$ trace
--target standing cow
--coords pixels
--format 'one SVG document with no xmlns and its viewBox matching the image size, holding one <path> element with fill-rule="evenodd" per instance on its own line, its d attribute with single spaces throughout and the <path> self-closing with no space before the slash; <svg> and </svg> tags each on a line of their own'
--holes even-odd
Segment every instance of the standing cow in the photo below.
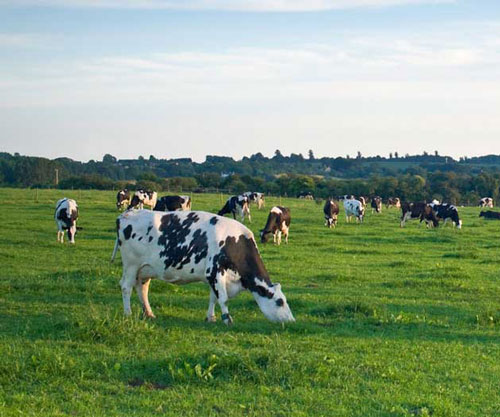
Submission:
<svg viewBox="0 0 500 417">
<path fill-rule="evenodd" d="M 154 208 L 155 211 L 186 211 L 191 210 L 191 198 L 188 196 L 166 196 L 159 198 Z"/>
<path fill-rule="evenodd" d="M 157 200 L 157 192 L 144 190 L 145 189 L 138 189 L 135 193 L 128 208 L 133 208 L 138 207 L 139 209 L 143 209 L 143 206 L 146 205 L 150 206 L 151 210 L 156 206 Z"/>
<path fill-rule="evenodd" d="M 414 219 L 420 219 L 420 223 L 425 219 L 427 226 L 431 225 L 438 226 L 438 220 L 432 210 L 427 210 L 430 206 L 424 202 L 418 202 L 412 203 L 404 202 L 401 207 L 402 213 L 400 224 L 400 227 L 404 227 L 407 220 Z"/>
<path fill-rule="evenodd" d="M 457 206 L 445 203 L 439 204 L 430 203 L 426 210 L 425 219 L 427 222 L 427 217 L 432 214 L 438 220 L 444 220 L 444 226 L 449 221 L 451 221 L 453 226 L 455 226 L 460 230 L 462 226 L 462 222 L 459 218 Z"/>
<path fill-rule="evenodd" d="M 130 203 L 130 193 L 128 189 L 122 189 L 117 193 L 116 200 L 116 205 L 118 210 L 128 206 Z"/>
<path fill-rule="evenodd" d="M 484 197 L 486 198 L 481 198 L 479 202 L 479 207 L 487 207 L 492 208 L 494 207 L 493 200 L 493 199 L 489 197 Z"/>
<path fill-rule="evenodd" d="M 54 217 L 57 225 L 58 230 L 57 235 L 57 241 L 63 243 L 64 241 L 64 230 L 67 230 L 68 238 L 70 243 L 74 244 L 75 240 L 74 239 L 77 231 L 76 222 L 78 218 L 78 208 L 77 203 L 72 199 L 64 198 L 57 201 L 56 206 Z"/>
<path fill-rule="evenodd" d="M 242 194 L 242 195 L 247 197 L 248 199 L 249 205 L 250 203 L 254 203 L 256 204 L 258 209 L 260 210 L 265 204 L 264 198 L 264 194 L 259 192 L 246 192 Z"/>
<path fill-rule="evenodd" d="M 381 197 L 375 196 L 377 197 L 373 197 L 371 201 L 372 215 L 373 213 L 374 209 L 376 213 L 381 213 L 382 209 L 382 201 Z"/>
<path fill-rule="evenodd" d="M 289 228 L 291 220 L 290 209 L 285 207 L 276 206 L 271 209 L 264 229 L 260 231 L 261 242 L 266 244 L 269 234 L 273 234 L 273 242 L 280 246 L 281 243 L 281 235 L 283 234 L 285 237 L 285 243 L 288 244 Z"/>
<path fill-rule="evenodd" d="M 325 225 L 326 226 L 330 228 L 336 226 L 338 218 L 339 210 L 339 206 L 336 202 L 331 199 L 328 199 L 325 204 L 323 209 L 326 222 Z"/>
<path fill-rule="evenodd" d="M 259 254 L 253 234 L 249 229 L 236 221 L 205 212 L 192 211 L 162 213 L 154 211 L 139 211 L 129 210 L 117 218 L 117 238 L 112 257 L 112 261 L 119 246 L 121 252 L 123 271 L 121 284 L 125 315 L 131 315 L 130 299 L 132 288 L 135 287 L 146 316 L 154 317 L 148 298 L 148 291 L 150 280 L 156 278 L 170 283 L 181 284 L 201 281 L 210 285 L 210 299 L 206 319 L 209 323 L 215 321 L 215 305 L 217 301 L 222 311 L 222 319 L 228 325 L 232 323 L 226 302 L 243 290 L 249 290 L 264 314 L 270 321 L 281 322 L 295 321 L 279 283 L 273 284 Z"/>
<path fill-rule="evenodd" d="M 365 210 L 362 204 L 359 200 L 348 199 L 344 199 L 343 202 L 346 218 L 346 222 L 350 222 L 352 216 L 356 217 L 356 220 L 362 223 L 365 212 Z"/>
<path fill-rule="evenodd" d="M 237 196 L 233 196 L 228 199 L 222 209 L 218 213 L 219 216 L 223 216 L 226 214 L 233 214 L 233 219 L 237 219 L 236 218 L 237 213 L 241 218 L 241 222 L 243 222 L 245 215 L 248 217 L 249 222 L 251 222 L 251 218 L 248 197 L 242 195 Z"/>
<path fill-rule="evenodd" d="M 401 203 L 399 198 L 397 197 L 389 197 L 387 201 L 386 208 L 388 209 L 393 207 L 400 208 L 401 208 Z"/>
</svg>

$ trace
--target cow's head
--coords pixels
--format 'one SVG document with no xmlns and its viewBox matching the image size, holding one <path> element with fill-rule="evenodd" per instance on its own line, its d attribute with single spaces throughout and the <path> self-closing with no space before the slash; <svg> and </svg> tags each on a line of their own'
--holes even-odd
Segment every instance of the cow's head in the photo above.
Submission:
<svg viewBox="0 0 500 417">
<path fill-rule="evenodd" d="M 255 292 L 254 296 L 261 310 L 268 320 L 275 322 L 294 322 L 295 320 L 287 302 L 286 298 L 281 289 L 281 285 L 277 283 L 267 288 L 267 294 L 263 296 Z"/>
<path fill-rule="evenodd" d="M 273 233 L 272 232 L 268 230 L 266 231 L 265 229 L 261 229 L 260 232 L 261 243 L 267 243 L 269 238 L 269 235 Z"/>
<path fill-rule="evenodd" d="M 439 225 L 439 220 L 436 215 L 431 205 L 426 205 L 422 216 L 429 225 L 430 221 L 434 227 L 438 227 Z"/>
</svg>

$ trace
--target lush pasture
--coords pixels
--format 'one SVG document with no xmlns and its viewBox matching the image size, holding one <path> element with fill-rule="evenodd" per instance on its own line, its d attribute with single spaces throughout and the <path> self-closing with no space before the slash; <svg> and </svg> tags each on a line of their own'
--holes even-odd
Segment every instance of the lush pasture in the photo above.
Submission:
<svg viewBox="0 0 500 417">
<path fill-rule="evenodd" d="M 346 224 L 342 213 L 337 230 L 325 229 L 321 206 L 312 201 L 282 200 L 293 211 L 289 246 L 258 245 L 273 281 L 280 282 L 298 322 L 285 327 L 267 322 L 250 295 L 243 293 L 228 303 L 235 324 L 228 329 L 220 320 L 214 325 L 203 322 L 208 302 L 208 287 L 200 283 L 181 287 L 153 281 L 149 295 L 157 320 L 142 320 L 135 292 L 133 296 L 133 318 L 123 318 L 121 294 L 118 284 L 121 272 L 120 257 L 112 266 L 109 261 L 114 242 L 116 213 L 113 192 L 39 191 L 35 202 L 35 190 L 0 190 L 0 220 L 0 414 L 4 416 L 95 416 L 239 416 L 491 416 L 500 415 L 500 222 L 478 219 L 479 208 L 462 208 L 463 231 L 446 228 L 427 230 L 414 221 L 399 229 L 399 210 L 384 210 L 381 215 L 367 215 L 364 225 Z M 81 232 L 77 233 L 75 246 L 57 244 L 53 212 L 55 201 L 62 196 L 74 197 L 79 203 Z M 193 208 L 215 212 L 223 205 L 219 195 L 193 195 Z M 263 226 L 268 210 L 279 199 L 268 199 L 265 211 L 252 210 L 254 234 Z"/>
</svg>

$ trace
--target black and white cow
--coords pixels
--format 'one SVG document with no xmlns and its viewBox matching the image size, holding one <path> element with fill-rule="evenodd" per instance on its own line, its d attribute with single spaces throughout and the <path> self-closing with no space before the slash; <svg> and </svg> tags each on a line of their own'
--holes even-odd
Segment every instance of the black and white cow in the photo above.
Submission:
<svg viewBox="0 0 500 417">
<path fill-rule="evenodd" d="M 143 209 L 143 206 L 146 205 L 150 206 L 151 210 L 156 206 L 157 200 L 157 192 L 145 190 L 144 189 L 140 189 L 135 192 L 128 209 L 138 207 L 139 209 Z"/>
<path fill-rule="evenodd" d="M 119 246 L 121 252 L 123 271 L 120 283 L 121 287 L 125 314 L 131 315 L 130 298 L 133 287 L 135 287 L 146 316 L 154 317 L 148 298 L 148 290 L 151 278 L 155 278 L 175 284 L 184 284 L 192 282 L 206 282 L 210 287 L 210 299 L 206 319 L 209 323 L 215 321 L 215 305 L 217 301 L 222 311 L 222 319 L 227 324 L 231 324 L 232 320 L 226 302 L 243 290 L 249 290 L 264 314 L 270 321 L 279 322 L 295 321 L 279 283 L 273 284 L 259 254 L 253 233 L 243 225 L 236 221 L 205 212 L 193 211 L 162 212 L 129 210 L 120 215 L 117 220 L 117 238 L 112 257 L 112 261 Z"/>
<path fill-rule="evenodd" d="M 428 211 L 429 205 L 425 202 L 406 202 L 401 205 L 402 214 L 400 223 L 400 227 L 404 227 L 407 220 L 418 219 L 421 221 L 426 220 L 426 224 L 429 226 L 431 224 L 436 227 L 438 224 L 438 220 L 432 210 Z"/>
<path fill-rule="evenodd" d="M 119 210 L 126 207 L 130 204 L 130 193 L 128 189 L 122 189 L 117 193 L 116 200 L 116 205 L 118 210 Z"/>
<path fill-rule="evenodd" d="M 431 208 L 437 220 L 444 220 L 444 226 L 449 221 L 460 230 L 462 226 L 462 222 L 459 218 L 457 207 L 454 205 L 445 203 L 439 204 L 430 203 L 428 206 Z M 429 209 L 427 209 L 425 219 L 427 222 L 427 218 Z"/>
<path fill-rule="evenodd" d="M 356 221 L 363 222 L 363 218 L 365 213 L 365 210 L 362 204 L 359 200 L 349 199 L 344 199 L 343 202 L 344 209 L 346 218 L 346 222 L 350 222 L 352 216 L 356 217 Z"/>
<path fill-rule="evenodd" d="M 247 197 L 248 199 L 249 205 L 250 203 L 254 203 L 256 204 L 258 209 L 260 210 L 265 204 L 264 198 L 264 194 L 259 192 L 246 192 L 242 194 L 242 195 Z"/>
<path fill-rule="evenodd" d="M 166 196 L 159 198 L 154 208 L 155 211 L 187 211 L 191 210 L 191 198 L 188 196 Z"/>
<path fill-rule="evenodd" d="M 249 222 L 251 222 L 251 218 L 248 197 L 242 195 L 237 196 L 233 196 L 228 199 L 222 209 L 218 213 L 219 216 L 223 216 L 226 214 L 232 214 L 235 220 L 237 213 L 241 218 L 241 222 L 243 222 L 245 215 L 248 217 Z"/>
<path fill-rule="evenodd" d="M 486 198 L 481 198 L 479 202 L 479 207 L 487 207 L 492 208 L 494 207 L 493 200 L 493 199 L 489 197 L 484 197 Z"/>
<path fill-rule="evenodd" d="M 77 230 L 76 222 L 78 218 L 78 208 L 77 203 L 72 199 L 64 198 L 57 201 L 56 206 L 54 217 L 57 225 L 58 230 L 57 235 L 57 241 L 63 243 L 64 241 L 64 230 L 67 230 L 68 238 L 70 243 L 74 244 L 76 240 L 74 240 Z"/>
<path fill-rule="evenodd" d="M 500 212 L 486 211 L 481 211 L 479 215 L 479 217 L 483 217 L 486 219 L 495 219 L 500 220 Z"/>
<path fill-rule="evenodd" d="M 389 197 L 387 201 L 386 208 L 388 209 L 393 207 L 400 208 L 401 208 L 401 203 L 399 198 L 397 197 Z"/>
<path fill-rule="evenodd" d="M 273 242 L 280 246 L 281 240 L 282 233 L 285 237 L 285 243 L 288 244 L 289 228 L 291 220 L 290 209 L 285 207 L 279 206 L 275 206 L 270 210 L 265 227 L 260 232 L 261 242 L 266 243 L 268 239 L 268 234 L 273 234 Z"/>
<path fill-rule="evenodd" d="M 307 191 L 304 191 L 297 194 L 297 198 L 301 199 L 314 200 L 314 196 L 311 192 Z"/>
<path fill-rule="evenodd" d="M 371 202 L 372 214 L 374 210 L 377 213 L 381 213 L 382 209 L 382 198 L 377 196 L 373 197 L 372 196 Z"/>
<path fill-rule="evenodd" d="M 326 226 L 330 228 L 336 226 L 338 218 L 339 210 L 339 206 L 336 202 L 331 199 L 328 199 L 325 204 L 323 209 L 326 222 L 325 225 Z"/>
</svg>

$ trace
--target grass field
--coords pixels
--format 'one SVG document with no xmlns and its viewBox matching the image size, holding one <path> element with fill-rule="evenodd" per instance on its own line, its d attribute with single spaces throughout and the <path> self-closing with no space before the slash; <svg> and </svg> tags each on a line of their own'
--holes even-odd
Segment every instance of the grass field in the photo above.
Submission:
<svg viewBox="0 0 500 417">
<path fill-rule="evenodd" d="M 153 281 L 149 295 L 157 320 L 141 320 L 138 297 L 133 293 L 133 317 L 123 318 L 120 286 L 121 262 L 109 263 L 115 236 L 115 192 L 39 190 L 36 202 L 34 190 L 0 189 L 0 262 L 0 416 L 400 416 L 499 416 L 500 408 L 500 223 L 478 218 L 479 208 L 460 208 L 464 229 L 441 228 L 429 231 L 414 221 L 399 229 L 399 210 L 386 210 L 380 215 L 367 215 L 364 225 L 346 224 L 342 213 L 336 230 L 325 229 L 321 206 L 312 201 L 282 200 L 293 211 L 289 246 L 258 245 L 272 281 L 281 283 L 297 322 L 284 327 L 267 321 L 249 293 L 242 293 L 228 304 L 235 323 L 229 329 L 219 320 L 214 324 L 204 323 L 209 293 L 207 285 L 197 283 L 181 287 Z M 57 244 L 53 211 L 56 200 L 64 196 L 75 198 L 80 206 L 79 232 L 74 246 Z M 193 195 L 193 208 L 214 212 L 222 206 L 219 195 Z M 269 208 L 279 200 L 269 198 L 263 211 L 252 210 L 254 234 L 263 226 Z"/>
</svg>

